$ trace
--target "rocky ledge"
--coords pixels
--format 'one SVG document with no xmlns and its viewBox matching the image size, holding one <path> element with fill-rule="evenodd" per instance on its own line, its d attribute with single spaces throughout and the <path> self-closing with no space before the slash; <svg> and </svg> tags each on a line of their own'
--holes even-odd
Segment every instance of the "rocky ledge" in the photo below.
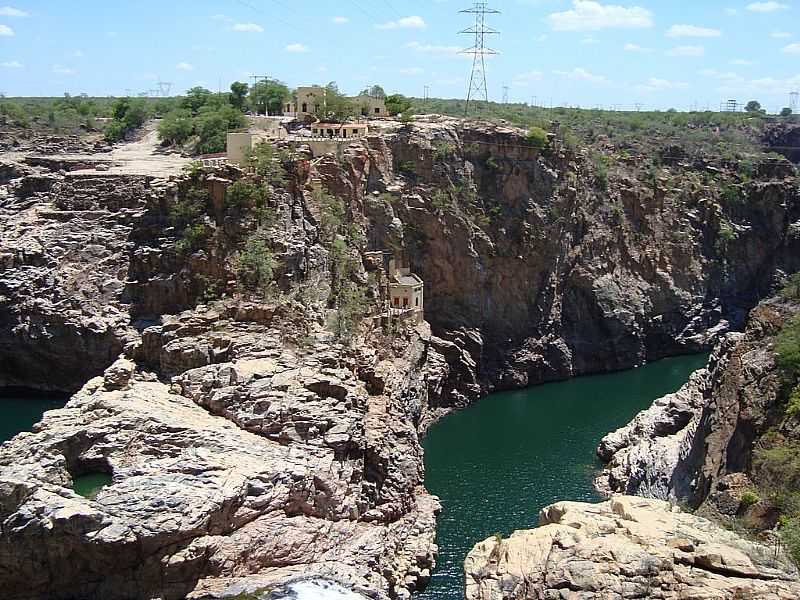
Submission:
<svg viewBox="0 0 800 600">
<path fill-rule="evenodd" d="M 698 507 L 712 494 L 730 485 L 729 477 L 749 472 L 753 445 L 782 412 L 778 408 L 785 394 L 785 380 L 775 363 L 774 339 L 783 324 L 800 310 L 797 305 L 777 299 L 763 302 L 751 312 L 746 331 L 728 334 L 715 349 L 706 368 L 697 371 L 680 390 L 655 401 L 651 407 L 640 413 L 626 426 L 606 436 L 599 445 L 598 454 L 609 465 L 595 482 L 600 492 L 633 494 L 680 501 Z"/>
<path fill-rule="evenodd" d="M 774 548 L 745 540 L 705 519 L 685 513 L 665 502 L 634 497 L 619 496 L 597 505 L 565 502 L 549 506 L 540 513 L 540 525 L 537 529 L 517 531 L 505 540 L 495 536 L 477 544 L 465 561 L 467 600 L 534 599 L 615 599 L 632 598 L 728 600 L 734 598 L 785 600 L 800 597 L 796 568 Z"/>
</svg>

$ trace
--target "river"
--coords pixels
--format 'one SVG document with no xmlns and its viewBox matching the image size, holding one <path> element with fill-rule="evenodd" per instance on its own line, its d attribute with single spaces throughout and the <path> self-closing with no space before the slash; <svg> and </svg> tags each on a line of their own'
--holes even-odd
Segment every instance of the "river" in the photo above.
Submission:
<svg viewBox="0 0 800 600">
<path fill-rule="evenodd" d="M 518 391 L 493 394 L 468 408 L 448 416 L 430 428 L 425 440 L 426 487 L 441 499 L 444 508 L 438 519 L 437 538 L 439 549 L 438 563 L 428 589 L 416 597 L 421 600 L 463 599 L 463 560 L 474 544 L 496 533 L 507 535 L 514 530 L 536 526 L 539 509 L 559 500 L 594 501 L 600 500 L 592 485 L 593 476 L 601 465 L 594 450 L 604 435 L 627 423 L 639 411 L 650 405 L 653 400 L 682 386 L 694 370 L 706 366 L 707 354 L 662 360 L 637 369 L 611 374 L 582 377 Z"/>
<path fill-rule="evenodd" d="M 0 427 L 0 443 L 7 441 L 19 433 L 25 431 L 30 431 L 33 425 L 39 421 L 45 411 L 63 407 L 68 399 L 67 395 L 43 393 L 27 390 L 0 388 Z"/>
</svg>

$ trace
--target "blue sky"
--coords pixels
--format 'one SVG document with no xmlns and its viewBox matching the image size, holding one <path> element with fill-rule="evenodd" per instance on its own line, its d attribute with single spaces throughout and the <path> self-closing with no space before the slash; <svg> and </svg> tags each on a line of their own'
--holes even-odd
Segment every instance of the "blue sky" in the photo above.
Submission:
<svg viewBox="0 0 800 600">
<path fill-rule="evenodd" d="M 65 92 L 115 96 L 155 88 L 158 80 L 174 82 L 173 93 L 198 84 L 214 90 L 253 74 L 274 76 L 292 86 L 336 80 L 344 91 L 354 93 L 372 83 L 381 83 L 388 91 L 420 96 L 427 84 L 433 97 L 462 97 L 466 90 L 471 61 L 457 51 L 472 44 L 470 37 L 457 32 L 471 25 L 470 16 L 457 11 L 472 4 L 464 0 L 70 0 L 0 0 L 0 91 L 10 95 L 59 95 Z M 771 111 L 789 104 L 789 92 L 800 89 L 800 5 L 788 0 L 772 1 L 538 0 L 497 0 L 489 5 L 502 11 L 488 22 L 502 33 L 489 41 L 501 54 L 488 60 L 489 94 L 499 101 L 505 84 L 511 100 L 548 104 L 629 108 L 640 102 L 646 108 L 717 108 L 723 99 L 758 99 Z"/>
</svg>

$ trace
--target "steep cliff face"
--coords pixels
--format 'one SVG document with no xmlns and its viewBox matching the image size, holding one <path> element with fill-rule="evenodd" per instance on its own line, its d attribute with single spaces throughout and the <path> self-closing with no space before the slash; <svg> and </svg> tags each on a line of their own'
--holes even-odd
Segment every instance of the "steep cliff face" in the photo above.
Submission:
<svg viewBox="0 0 800 600">
<path fill-rule="evenodd" d="M 735 192 L 721 198 L 721 189 L 730 183 L 711 165 L 678 163 L 648 173 L 640 158 L 612 164 L 606 183 L 588 152 L 576 155 L 554 142 L 545 152 L 536 151 L 518 129 L 499 127 L 466 127 L 458 121 L 443 120 L 411 127 L 394 126 L 369 140 L 368 148 L 352 150 L 346 169 L 320 168 L 336 191 L 351 198 L 368 224 L 369 240 L 384 247 L 402 248 L 426 283 L 426 314 L 437 333 L 468 331 L 482 343 L 482 374 L 492 387 L 514 387 L 586 372 L 624 368 L 667 355 L 710 348 L 721 332 L 742 327 L 748 310 L 776 284 L 776 274 L 800 267 L 800 200 L 789 163 L 765 171 L 761 180 L 734 184 Z"/>
<path fill-rule="evenodd" d="M 628 425 L 606 436 L 601 443 L 597 453 L 610 464 L 597 481 L 602 490 L 684 501 L 695 507 L 710 503 L 708 509 L 734 516 L 743 508 L 738 497 L 752 484 L 746 477 L 752 475 L 753 451 L 760 438 L 771 428 L 786 421 L 784 410 L 788 391 L 786 377 L 777 367 L 774 349 L 775 336 L 789 319 L 800 311 L 796 304 L 782 300 L 769 300 L 752 310 L 745 332 L 728 334 L 713 352 L 707 368 L 697 372 L 681 390 L 656 401 L 652 407 L 641 413 Z"/>
</svg>

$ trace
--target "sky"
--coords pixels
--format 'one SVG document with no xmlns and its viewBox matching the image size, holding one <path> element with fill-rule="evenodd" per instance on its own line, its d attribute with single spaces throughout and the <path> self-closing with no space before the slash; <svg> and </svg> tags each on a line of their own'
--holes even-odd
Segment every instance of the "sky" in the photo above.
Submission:
<svg viewBox="0 0 800 600">
<path fill-rule="evenodd" d="M 295 86 L 336 81 L 342 91 L 353 94 L 372 84 L 380 84 L 389 92 L 422 97 L 426 84 L 433 97 L 457 98 L 466 95 L 473 57 L 458 53 L 473 44 L 473 37 L 458 32 L 474 25 L 473 15 L 458 12 L 475 4 L 466 0 L 65 0 L 0 0 L 0 92 L 10 96 L 48 96 L 86 93 L 92 96 L 135 94 L 158 88 L 157 82 L 171 82 L 172 95 L 199 84 L 215 91 L 237 80 L 250 82 L 250 75 L 267 75 Z M 487 44 L 499 53 L 486 59 L 489 98 L 499 102 L 507 85 L 509 101 L 548 105 L 634 109 L 718 109 L 723 99 L 758 100 L 771 112 L 789 105 L 791 91 L 800 91 L 800 1 L 674 0 L 496 0 L 488 5 L 501 13 L 488 15 L 486 23 L 500 33 L 487 36 Z"/>
</svg>

